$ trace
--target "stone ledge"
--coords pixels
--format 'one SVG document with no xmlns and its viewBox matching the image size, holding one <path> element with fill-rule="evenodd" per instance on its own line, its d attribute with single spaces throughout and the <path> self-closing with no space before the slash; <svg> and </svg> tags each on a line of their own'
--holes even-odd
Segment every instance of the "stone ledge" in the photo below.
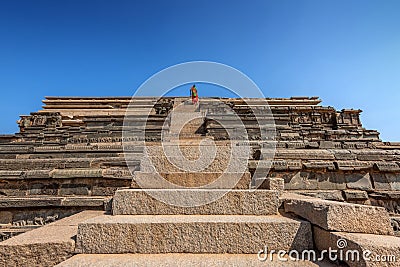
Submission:
<svg viewBox="0 0 400 267">
<path fill-rule="evenodd" d="M 393 199 L 395 200 L 400 199 L 400 191 L 374 191 L 369 193 L 369 197 L 373 198 L 380 199 L 388 200 Z"/>
<path fill-rule="evenodd" d="M 356 190 L 343 190 L 344 194 L 347 201 L 363 201 L 368 200 L 368 194 L 366 191 Z"/>
<path fill-rule="evenodd" d="M 65 260 L 73 255 L 75 246 L 75 242 L 73 238 L 76 236 L 79 222 L 104 214 L 102 211 L 85 211 L 61 220 L 14 237 L 0 243 L 0 266 L 53 266 Z"/>
<path fill-rule="evenodd" d="M 0 197 L 0 209 L 9 208 L 16 208 L 39 207 L 61 207 L 65 206 L 72 207 L 70 206 L 93 207 L 105 206 L 103 205 L 111 198 L 107 197 L 65 197 L 43 196 L 33 197 Z"/>
<path fill-rule="evenodd" d="M 175 172 L 163 173 L 141 172 L 135 172 L 135 174 L 131 186 L 133 188 L 162 189 L 178 189 L 191 188 L 214 189 L 250 189 L 251 177 L 250 172 L 238 173 L 208 172 L 193 172 L 189 173 L 185 172 Z"/>
<path fill-rule="evenodd" d="M 359 233 L 366 233 L 386 235 L 393 235 L 393 230 L 390 224 L 390 218 L 385 208 L 381 207 L 370 206 L 347 203 L 324 200 L 310 197 L 303 196 L 296 194 L 286 193 L 281 198 L 284 202 L 285 211 L 294 213 L 297 215 L 326 230 Z"/>
<path fill-rule="evenodd" d="M 368 234 L 353 233 L 333 232 L 326 231 L 318 227 L 314 226 L 313 228 L 315 245 L 319 251 L 331 249 L 336 250 L 338 249 L 338 240 L 341 240 L 342 244 L 347 244 L 342 250 L 344 256 L 350 250 L 355 250 L 359 252 L 360 257 L 360 261 L 355 261 L 350 257 L 345 261 L 350 267 L 367 266 L 399 266 L 400 262 L 400 237 Z M 368 250 L 372 252 L 371 256 L 376 257 L 377 255 L 382 256 L 395 255 L 395 262 L 384 262 L 370 261 L 363 259 L 363 251 Z"/>
<path fill-rule="evenodd" d="M 126 253 L 216 253 L 243 254 L 256 253 L 266 245 L 270 249 L 282 249 L 286 250 L 295 249 L 299 251 L 312 248 L 312 235 L 310 226 L 308 222 L 291 219 L 277 215 L 269 216 L 229 215 L 122 215 L 109 216 L 105 215 L 85 221 L 79 225 L 77 240 L 77 253 L 111 254 Z"/>
<path fill-rule="evenodd" d="M 310 197 L 319 198 L 324 200 L 328 200 L 335 201 L 343 202 L 345 201 L 341 190 L 297 190 L 292 192 L 297 194 L 304 195 Z"/>
<path fill-rule="evenodd" d="M 276 258 L 272 261 L 267 260 L 265 262 L 258 260 L 257 254 L 203 254 L 176 253 L 172 254 L 82 254 L 76 255 L 69 259 L 57 265 L 58 267 L 95 266 L 111 267 L 120 266 L 153 267 L 157 267 L 162 266 L 166 267 L 181 266 L 193 266 L 197 267 L 204 266 L 213 266 L 217 267 L 234 266 L 238 267 L 259 266 L 270 266 L 271 263 L 276 267 L 304 267 L 321 266 L 326 267 L 337 266 L 329 263 L 315 263 L 307 261 L 280 261 Z"/>
<path fill-rule="evenodd" d="M 113 215 L 148 215 L 152 214 L 156 215 L 179 214 L 201 214 L 210 215 L 215 214 L 226 215 L 230 214 L 235 215 L 245 214 L 246 215 L 276 215 L 278 211 L 278 192 L 270 190 L 226 190 L 214 189 L 210 190 L 196 189 L 150 189 L 146 190 L 136 189 L 130 189 L 126 190 L 120 190 L 116 191 L 113 201 Z M 152 197 L 161 198 L 172 198 L 187 207 L 183 207 L 171 206 Z M 210 203 L 202 206 L 195 206 L 191 204 L 209 199 Z"/>
</svg>

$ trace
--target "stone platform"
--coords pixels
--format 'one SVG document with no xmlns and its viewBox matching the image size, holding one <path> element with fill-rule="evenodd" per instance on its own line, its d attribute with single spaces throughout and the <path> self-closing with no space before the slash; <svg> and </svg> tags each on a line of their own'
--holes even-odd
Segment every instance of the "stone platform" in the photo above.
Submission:
<svg viewBox="0 0 400 267">
<path fill-rule="evenodd" d="M 105 212 L 97 211 L 85 211 L 80 213 L 50 224 L 42 227 L 22 234 L 2 242 L 0 242 L 0 266 L 52 266 L 65 260 L 72 256 L 74 254 L 75 246 L 75 239 L 77 234 L 78 224 L 90 218 L 101 215 Z"/>
<path fill-rule="evenodd" d="M 200 189 L 194 189 L 190 190 L 184 189 L 148 189 L 146 190 L 138 189 L 117 190 L 113 199 L 113 206 L 112 211 L 113 215 L 175 215 L 179 214 L 184 215 L 277 215 L 279 204 L 279 196 L 277 191 L 269 190 L 222 190 L 214 189 L 210 190 Z M 172 198 L 178 203 L 180 203 L 186 207 L 173 206 L 153 198 L 155 197 L 159 199 Z M 198 201 L 206 201 L 211 203 L 199 206 L 190 206 L 191 203 L 195 203 Z"/>
<path fill-rule="evenodd" d="M 183 266 L 194 266 L 198 267 L 203 266 L 213 266 L 217 267 L 234 266 L 240 267 L 257 266 L 267 266 L 284 267 L 288 266 L 299 267 L 314 267 L 318 266 L 323 267 L 329 267 L 338 266 L 327 262 L 316 263 L 309 261 L 280 261 L 275 258 L 273 261 L 267 261 L 263 262 L 258 259 L 256 254 L 192 254 L 188 253 L 174 254 L 168 254 L 79 254 L 56 266 L 63 267 L 89 267 L 100 266 L 109 267 L 120 266 L 155 267 L 162 266 L 166 267 Z"/>
<path fill-rule="evenodd" d="M 84 222 L 79 225 L 76 251 L 85 254 L 109 254 L 132 253 L 146 254 L 163 253 L 174 253 L 255 254 L 265 246 L 275 249 L 296 249 L 300 251 L 313 247 L 311 236 L 311 226 L 308 222 L 285 217 L 278 214 L 279 200 L 279 192 L 271 190 L 238 190 L 226 191 L 214 189 L 152 189 L 149 196 L 149 191 L 135 189 L 117 191 L 114 197 L 112 215 L 100 216 Z M 226 194 L 207 205 L 183 207 L 172 206 L 153 198 L 163 196 L 172 198 L 183 206 L 199 200 L 212 200 L 222 192 Z"/>
<path fill-rule="evenodd" d="M 309 223 L 286 218 L 278 215 L 265 216 L 243 215 L 131 215 L 120 215 L 110 216 L 106 215 L 89 220 L 79 225 L 77 240 L 77 252 L 82 253 L 109 254 L 132 253 L 214 253 L 219 254 L 223 253 L 236 254 L 255 254 L 266 245 L 272 249 L 277 250 L 282 249 L 286 250 L 293 249 L 302 250 L 312 248 L 311 229 Z"/>
</svg>

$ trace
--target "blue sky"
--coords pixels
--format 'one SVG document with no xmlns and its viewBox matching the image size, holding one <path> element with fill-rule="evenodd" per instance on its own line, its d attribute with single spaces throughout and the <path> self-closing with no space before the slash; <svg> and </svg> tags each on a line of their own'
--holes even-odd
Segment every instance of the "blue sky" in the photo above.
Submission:
<svg viewBox="0 0 400 267">
<path fill-rule="evenodd" d="M 238 69 L 250 77 L 263 91 L 267 97 L 320 96 L 324 104 L 338 108 L 359 108 L 363 110 L 362 120 L 366 128 L 379 130 L 383 140 L 400 141 L 399 105 L 400 91 L 400 0 L 344 0 L 210 1 L 173 1 L 80 1 L 76 0 L 64 1 L 0 1 L 0 86 L 2 101 L 0 108 L 0 133 L 12 133 L 18 130 L 15 122 L 19 115 L 40 109 L 44 95 L 105 96 L 131 96 L 139 86 L 153 74 L 171 65 L 194 60 L 207 60 L 223 63 Z M 199 93 L 224 95 L 223 91 L 211 89 L 204 85 Z"/>
</svg>

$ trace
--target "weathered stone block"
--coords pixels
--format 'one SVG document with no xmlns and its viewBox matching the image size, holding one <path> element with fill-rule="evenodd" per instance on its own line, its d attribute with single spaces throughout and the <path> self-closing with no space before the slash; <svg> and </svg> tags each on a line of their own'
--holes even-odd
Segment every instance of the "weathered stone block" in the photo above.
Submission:
<svg viewBox="0 0 400 267">
<path fill-rule="evenodd" d="M 290 141 L 288 142 L 287 143 L 287 148 L 292 149 L 302 149 L 306 148 L 306 146 L 305 142 L 301 141 Z"/>
<path fill-rule="evenodd" d="M 19 196 L 23 197 L 26 196 L 27 192 L 27 188 L 26 188 L 23 186 L 17 189 L 13 188 L 7 189 L 0 189 L 0 195 L 3 196 Z"/>
<path fill-rule="evenodd" d="M 12 212 L 6 211 L 0 211 L 0 224 L 11 224 L 13 220 L 13 216 Z"/>
<path fill-rule="evenodd" d="M 289 171 L 290 170 L 300 170 L 302 169 L 302 165 L 301 161 L 288 161 L 287 163 Z"/>
<path fill-rule="evenodd" d="M 319 144 L 319 148 L 322 149 L 334 149 L 335 147 L 335 142 L 331 141 L 320 141 Z"/>
<path fill-rule="evenodd" d="M 372 173 L 371 176 L 374 182 L 375 189 L 378 190 L 396 190 L 394 191 L 400 190 L 400 173 Z"/>
<path fill-rule="evenodd" d="M 286 150 L 278 149 L 275 153 L 275 158 L 289 160 L 287 159 L 304 160 L 334 160 L 334 154 L 328 151 L 329 150 L 313 149 L 306 149 L 290 150 Z"/>
<path fill-rule="evenodd" d="M 261 179 L 260 178 L 261 185 L 257 188 L 262 188 L 270 190 L 275 190 L 279 192 L 282 192 L 284 189 L 284 179 L 280 178 L 269 177 Z"/>
<path fill-rule="evenodd" d="M 51 177 L 54 178 L 95 178 L 102 177 L 102 174 L 103 170 L 101 169 L 96 169 L 92 168 L 94 169 L 56 169 L 50 172 Z"/>
<path fill-rule="evenodd" d="M 294 220 L 280 216 L 254 216 L 244 215 L 240 216 L 224 215 L 193 215 L 189 216 L 175 215 L 117 215 L 113 216 L 103 216 L 88 220 L 79 225 L 77 240 L 77 252 L 82 253 L 245 253 L 256 253 L 266 246 L 270 249 L 285 250 L 295 249 L 299 251 L 312 248 L 310 225 L 308 222 Z"/>
<path fill-rule="evenodd" d="M 341 149 L 340 150 L 336 149 L 337 150 L 331 150 L 334 154 L 336 160 L 346 161 L 349 160 L 354 160 L 356 159 L 356 155 L 350 151 L 349 150 Z"/>
<path fill-rule="evenodd" d="M 23 171 L 9 170 L 5 170 L 1 171 L 0 169 L 0 179 L 4 180 L 9 179 L 23 179 L 24 177 L 24 173 Z"/>
<path fill-rule="evenodd" d="M 381 172 L 400 172 L 400 166 L 398 165 L 394 162 L 376 162 L 374 165 L 375 169 Z"/>
<path fill-rule="evenodd" d="M 282 177 L 285 179 L 285 189 L 288 190 L 339 190 L 346 189 L 346 185 L 343 174 L 337 174 L 339 173 L 329 172 L 320 173 L 316 172 L 309 172 L 301 171 L 303 172 L 298 172 L 294 174 L 287 174 Z"/>
<path fill-rule="evenodd" d="M 303 162 L 303 166 L 307 169 L 321 169 L 334 170 L 335 168 L 333 162 L 327 161 L 310 161 L 308 162 Z"/>
<path fill-rule="evenodd" d="M 61 206 L 66 207 L 94 207 L 103 208 L 105 204 L 110 198 L 111 197 L 96 197 L 90 196 L 92 197 L 67 197 L 62 199 Z"/>
<path fill-rule="evenodd" d="M 214 214 L 229 215 L 227 214 L 236 215 L 242 214 L 249 215 L 272 215 L 277 214 L 279 204 L 277 191 L 265 190 L 229 190 L 221 198 L 217 198 L 226 191 L 224 190 L 214 189 L 210 190 L 196 189 L 154 189 L 148 190 L 133 189 L 121 190 L 116 191 L 113 201 L 113 215 L 133 215 L 137 214 L 145 215 L 156 214 L 154 215 L 183 214 L 202 214 L 207 215 Z M 159 199 L 171 198 L 186 207 L 172 206 L 158 200 Z M 202 202 L 209 199 L 210 203 L 200 206 L 190 205 L 193 203 Z"/>
<path fill-rule="evenodd" d="M 33 179 L 31 178 L 38 179 L 46 179 L 50 178 L 50 170 L 28 170 L 27 172 L 26 170 L 24 176 L 29 179 Z"/>
<path fill-rule="evenodd" d="M 241 173 L 220 173 L 216 172 L 206 173 L 187 173 L 183 172 L 161 173 L 159 174 L 155 173 L 135 172 L 135 176 L 132 182 L 132 188 L 166 189 L 181 188 L 197 188 L 212 189 L 210 188 L 219 189 L 250 189 L 251 177 L 249 172 Z"/>
<path fill-rule="evenodd" d="M 53 266 L 65 260 L 74 254 L 75 244 L 74 238 L 77 233 L 78 223 L 91 218 L 101 215 L 104 212 L 94 211 L 85 211 L 80 213 L 39 228 L 32 230 L 9 239 L 2 242 L 0 242 L 0 266 Z"/>
<path fill-rule="evenodd" d="M 340 173 L 332 172 L 325 172 L 321 173 L 316 173 L 317 185 L 319 190 L 342 190 L 346 188 L 346 185 L 344 175 Z"/>
<path fill-rule="evenodd" d="M 279 160 L 281 161 L 273 161 L 272 164 L 271 169 L 275 170 L 280 171 L 288 170 L 288 166 L 287 161 Z"/>
<path fill-rule="evenodd" d="M 378 207 L 323 200 L 289 193 L 282 196 L 284 203 L 285 211 L 294 213 L 301 217 L 322 228 L 327 230 L 360 233 L 385 234 L 392 235 L 393 231 L 390 225 L 390 219 L 388 213 L 384 208 Z"/>
<path fill-rule="evenodd" d="M 61 187 L 59 190 L 59 195 L 89 195 L 89 190 L 88 186 L 83 184 L 79 185 L 75 184 L 63 184 L 65 185 L 61 185 Z"/>
<path fill-rule="evenodd" d="M 373 166 L 374 162 L 370 162 L 354 161 L 336 161 L 337 168 L 340 170 L 345 171 L 354 171 L 369 170 L 373 168 Z"/>
<path fill-rule="evenodd" d="M 28 190 L 28 195 L 57 195 L 58 193 L 58 191 L 59 185 L 58 185 L 54 183 L 34 183 L 36 184 L 31 184 L 29 189 Z"/>
<path fill-rule="evenodd" d="M 315 173 L 306 172 L 302 172 L 300 171 L 294 174 L 292 174 L 284 175 L 285 185 L 285 189 L 288 190 L 313 190 L 318 189 L 317 179 Z"/>
<path fill-rule="evenodd" d="M 366 191 L 356 190 L 345 190 L 344 193 L 346 200 L 351 201 L 359 201 L 368 200 L 368 195 Z"/>
<path fill-rule="evenodd" d="M 318 227 L 314 226 L 313 229 L 316 248 L 320 251 L 337 250 L 336 254 L 339 258 L 342 254 L 342 261 L 346 262 L 350 267 L 369 266 L 399 266 L 400 260 L 400 237 L 383 235 L 363 234 L 357 233 L 331 232 L 327 231 Z"/>
<path fill-rule="evenodd" d="M 127 186 L 116 187 L 118 186 L 106 186 L 108 187 L 102 186 L 93 186 L 91 191 L 91 195 L 94 196 L 112 196 L 116 190 L 125 187 L 129 187 L 131 184 L 131 182 L 129 182 L 128 181 Z M 136 188 L 138 187 L 137 185 Z"/>
<path fill-rule="evenodd" d="M 123 168 L 113 168 L 109 169 L 104 169 L 102 173 L 102 176 L 105 178 L 124 179 L 132 179 L 133 177 L 129 169 Z"/>
<path fill-rule="evenodd" d="M 78 254 L 56 266 L 59 267 L 94 266 L 110 267 L 121 266 L 140 266 L 144 267 L 175 266 L 204 266 L 223 267 L 228 266 L 245 267 L 249 266 L 260 267 L 270 266 L 279 267 L 316 267 L 321 266 L 321 263 L 316 263 L 309 261 L 305 261 L 301 260 L 291 261 L 286 257 L 284 261 L 278 259 L 276 255 L 271 262 L 268 257 L 265 261 L 260 261 L 256 254 L 206 254 L 180 253 L 178 254 Z M 324 262 L 324 267 L 335 267 L 335 265 Z"/>
<path fill-rule="evenodd" d="M 49 207 L 56 206 L 60 206 L 62 198 L 58 197 L 48 197 L 44 198 L 38 197 L 3 197 L 1 198 L 0 199 L 0 208 L 14 208 L 37 207 L 41 207 L 45 206 Z"/>
<path fill-rule="evenodd" d="M 362 150 L 356 150 L 353 152 L 357 155 L 357 159 L 363 161 L 375 161 L 390 160 L 394 158 L 389 154 L 385 152 L 387 151 L 381 150 L 376 150 L 364 149 Z"/>
<path fill-rule="evenodd" d="M 296 193 L 307 196 L 312 197 L 318 198 L 326 200 L 338 201 L 343 202 L 344 200 L 342 193 L 342 191 L 338 190 L 312 190 L 309 191 L 296 191 Z"/>
<path fill-rule="evenodd" d="M 194 164 L 187 159 L 182 157 L 173 157 L 167 158 L 165 155 L 157 157 L 149 157 L 146 161 L 142 161 L 140 167 L 141 171 L 148 172 L 181 172 L 185 171 L 198 172 L 222 172 L 226 171 L 233 172 L 241 172 L 246 170 L 248 163 L 248 158 L 226 158 L 219 154 L 217 159 L 213 159 L 209 157 L 205 157 L 206 159 L 197 161 L 197 164 Z"/>
<path fill-rule="evenodd" d="M 346 174 L 345 176 L 347 187 L 347 188 L 351 189 L 362 190 L 372 190 L 372 185 L 369 173 L 361 174 L 357 173 L 354 173 L 350 174 Z"/>
</svg>

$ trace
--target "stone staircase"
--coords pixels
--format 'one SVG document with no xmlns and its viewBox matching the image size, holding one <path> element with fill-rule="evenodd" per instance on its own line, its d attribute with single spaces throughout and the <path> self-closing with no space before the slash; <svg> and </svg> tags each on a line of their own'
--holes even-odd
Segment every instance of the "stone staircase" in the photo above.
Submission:
<svg viewBox="0 0 400 267">
<path fill-rule="evenodd" d="M 118 190 L 114 197 L 112 215 L 104 215 L 85 221 L 78 226 L 76 252 L 80 254 L 88 254 L 95 258 L 101 254 L 124 254 L 128 253 L 139 254 L 163 254 L 167 257 L 175 253 L 195 254 L 197 257 L 207 253 L 208 258 L 219 257 L 223 254 L 241 255 L 247 259 L 246 263 L 257 262 L 257 253 L 266 247 L 272 250 L 293 250 L 302 251 L 313 247 L 311 228 L 311 224 L 305 221 L 284 217 L 278 214 L 279 196 L 278 191 L 268 190 L 232 190 L 216 201 L 206 205 L 194 207 L 182 207 L 170 206 L 151 197 L 145 191 L 138 189 Z M 183 189 L 153 189 L 158 194 L 170 194 L 184 202 L 190 202 L 189 198 L 211 198 L 219 190 Z M 74 257 L 61 266 L 74 266 Z M 130 266 L 135 266 L 139 262 L 132 261 Z M 247 255 L 252 254 L 253 258 Z"/>
<path fill-rule="evenodd" d="M 309 262 L 261 262 L 256 255 L 266 247 L 270 250 L 301 251 L 312 248 L 320 252 L 329 248 L 336 248 L 338 239 L 345 239 L 349 245 L 348 249 L 367 250 L 400 258 L 400 244 L 398 236 L 400 153 L 400 143 L 381 143 L 376 131 L 364 130 L 359 119 L 360 110 L 341 110 L 317 106 L 319 99 L 312 98 L 269 99 L 277 131 L 277 140 L 262 139 L 260 133 L 269 130 L 270 114 L 265 113 L 264 100 L 253 99 L 247 104 L 240 99 L 221 99 L 223 105 L 214 99 L 202 99 L 197 107 L 181 98 L 164 98 L 159 100 L 145 97 L 133 99 L 133 108 L 125 118 L 129 98 L 48 98 L 44 110 L 21 117 L 19 123 L 21 131 L 16 135 L 0 136 L 0 183 L 0 233 L 13 222 L 9 230 L 26 231 L 18 226 L 31 230 L 0 242 L 0 266 L 52 266 L 61 262 L 61 266 L 266 266 L 314 266 L 322 264 Z M 250 141 L 229 140 L 224 124 L 231 130 L 240 126 L 233 121 L 236 112 L 246 128 Z M 133 134 L 146 132 L 142 139 L 126 138 L 122 135 L 126 120 Z M 348 261 L 348 266 L 378 266 L 373 263 Z M 257 190 L 250 190 L 251 179 L 253 173 L 253 184 L 260 181 L 261 185 Z M 86 209 L 107 210 L 107 214 L 96 211 L 85 211 L 69 217 L 65 217 Z M 39 224 L 43 221 L 47 224 L 31 231 L 34 222 Z M 260 126 L 253 115 L 260 113 L 263 120 Z M 271 147 L 276 148 L 275 158 L 268 158 Z M 258 176 L 254 169 L 260 166 L 266 170 Z M 148 119 L 144 117 L 144 111 L 153 107 Z M 397 261 L 386 266 L 399 266 Z M 396 225 L 390 226 L 390 216 Z M 288 192 L 294 192 L 311 196 L 292 194 Z M 171 205 L 166 199 L 180 205 Z M 114 195 L 111 208 L 109 200 Z M 250 145 L 252 153 L 245 149 Z M 233 155 L 233 162 L 227 160 Z"/>
<path fill-rule="evenodd" d="M 84 222 L 78 226 L 76 253 L 81 254 L 62 264 L 62 266 L 77 266 L 82 264 L 82 257 L 93 262 L 100 260 L 99 264 L 107 264 L 101 261 L 102 254 L 118 258 L 119 264 L 138 265 L 158 265 L 156 259 L 161 255 L 169 259 L 182 255 L 187 258 L 179 265 L 203 265 L 208 261 L 213 265 L 222 266 L 226 264 L 253 265 L 261 264 L 256 254 L 266 247 L 272 250 L 294 250 L 302 251 L 313 247 L 311 224 L 305 221 L 282 216 L 278 214 L 279 200 L 279 192 L 274 190 L 250 190 L 251 177 L 248 171 L 242 172 L 237 168 L 238 162 L 230 165 L 228 161 L 234 148 L 226 142 L 215 142 L 196 131 L 202 126 L 202 114 L 191 104 L 177 102 L 171 117 L 169 131 L 163 144 L 154 144 L 146 146 L 146 156 L 142 161 L 140 172 L 135 172 L 135 178 L 130 189 L 117 190 L 113 199 L 112 214 L 100 216 Z M 123 260 L 118 257 L 122 254 L 143 255 Z M 165 197 L 171 199 L 180 206 L 170 205 L 162 201 Z M 242 176 L 237 184 L 228 183 L 238 174 Z M 206 155 L 212 159 L 208 166 L 202 166 L 209 162 L 201 155 Z M 249 155 L 244 152 L 241 158 L 247 160 Z M 225 177 L 223 182 L 216 182 L 221 175 Z M 141 261 L 144 256 L 148 258 L 145 264 Z M 153 260 L 145 255 L 154 255 Z M 221 261 L 224 256 L 229 260 Z M 203 206 L 196 203 L 208 203 Z M 228 167 L 230 172 L 224 173 Z M 215 155 L 214 159 L 209 155 Z"/>
<path fill-rule="evenodd" d="M 164 132 L 163 142 L 146 143 L 145 151 L 145 155 L 141 162 L 140 171 L 135 172 L 135 177 L 132 188 L 180 188 L 184 187 L 221 188 L 227 188 L 248 189 L 251 182 L 251 176 L 247 168 L 247 162 L 249 158 L 249 153 L 245 148 L 235 147 L 233 142 L 222 141 L 214 142 L 212 137 L 207 137 L 202 129 L 206 115 L 204 111 L 200 111 L 198 105 L 192 105 L 190 101 L 179 100 L 174 100 L 174 109 L 169 113 L 170 118 L 168 127 L 168 131 Z M 217 179 L 221 177 L 222 175 L 223 179 Z M 224 182 L 225 180 L 233 182 Z"/>
</svg>

